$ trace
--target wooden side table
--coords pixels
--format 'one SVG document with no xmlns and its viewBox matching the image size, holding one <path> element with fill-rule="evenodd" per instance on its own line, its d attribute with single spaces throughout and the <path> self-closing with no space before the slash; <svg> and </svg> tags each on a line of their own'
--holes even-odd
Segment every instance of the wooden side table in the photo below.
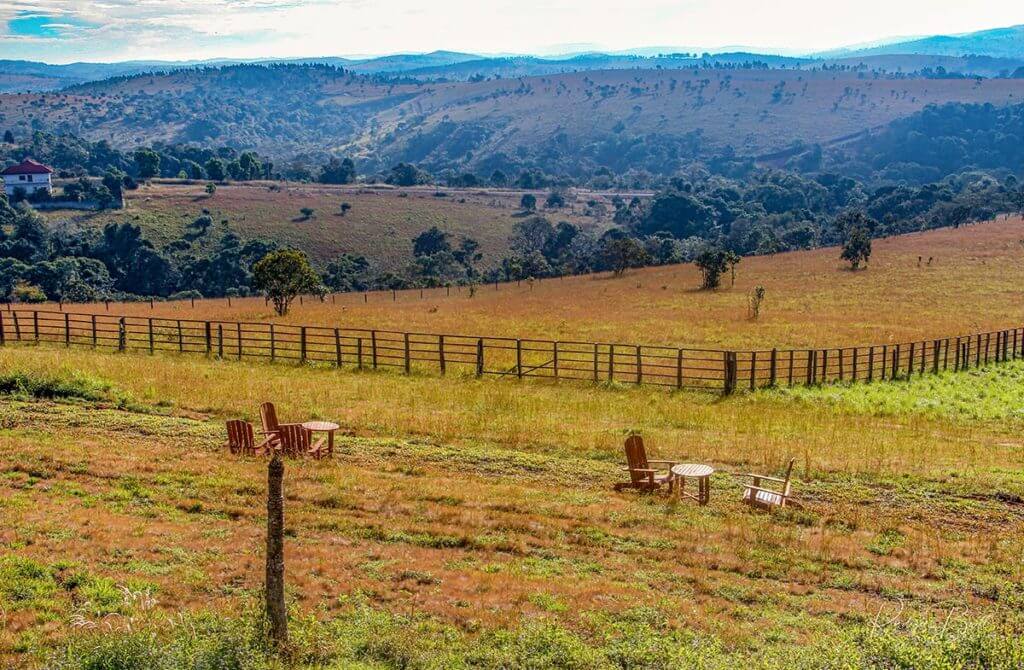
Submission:
<svg viewBox="0 0 1024 670">
<path fill-rule="evenodd" d="M 714 473 L 714 469 L 710 466 L 702 464 L 677 464 L 670 469 L 675 480 L 677 497 L 685 495 L 697 501 L 700 506 L 708 504 L 710 497 L 710 476 Z M 686 478 L 697 479 L 698 489 L 697 495 L 684 492 Z"/>
<path fill-rule="evenodd" d="M 322 421 L 310 421 L 302 424 L 302 427 L 312 432 L 322 432 L 327 433 L 328 442 L 327 445 L 329 458 L 333 456 L 334 434 L 341 427 L 337 424 L 332 422 Z"/>
</svg>

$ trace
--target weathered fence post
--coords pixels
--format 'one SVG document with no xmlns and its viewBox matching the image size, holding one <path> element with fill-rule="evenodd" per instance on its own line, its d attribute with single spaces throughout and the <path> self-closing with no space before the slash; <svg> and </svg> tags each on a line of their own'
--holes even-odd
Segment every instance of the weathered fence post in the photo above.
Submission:
<svg viewBox="0 0 1024 670">
<path fill-rule="evenodd" d="M 217 330 L 217 337 L 218 343 L 217 345 L 218 351 L 217 355 L 219 359 L 223 359 L 224 355 L 223 325 L 218 323 Z"/>
<path fill-rule="evenodd" d="M 272 362 L 276 360 L 276 346 L 275 331 L 275 327 L 273 323 L 269 324 L 270 346 L 270 358 Z"/>
<path fill-rule="evenodd" d="M 961 354 L 962 352 L 961 337 L 958 336 L 956 339 L 956 350 L 954 358 L 954 371 L 957 372 L 960 370 L 961 364 Z"/>
<path fill-rule="evenodd" d="M 284 466 L 279 453 L 275 451 L 268 466 L 267 530 L 265 591 L 267 615 L 271 642 L 279 652 L 287 646 L 288 637 L 284 585 L 284 511 L 283 482 Z"/>
<path fill-rule="evenodd" d="M 34 341 L 38 344 L 40 340 L 39 318 L 39 314 L 37 310 L 33 310 L 33 331 Z"/>
<path fill-rule="evenodd" d="M 484 370 L 484 343 L 483 338 L 478 338 L 476 348 L 476 375 L 478 378 L 483 376 Z"/>
<path fill-rule="evenodd" d="M 240 362 L 243 358 L 243 334 L 241 321 L 236 324 L 237 352 L 237 357 Z"/>
<path fill-rule="evenodd" d="M 810 387 L 813 383 L 813 374 L 816 367 L 815 357 L 812 350 L 807 350 L 806 371 L 806 385 Z"/>
<path fill-rule="evenodd" d="M 676 372 L 676 389 L 683 389 L 683 349 L 677 349 Z"/>
<path fill-rule="evenodd" d="M 884 345 L 882 352 L 882 365 L 881 374 L 880 378 L 884 381 L 886 378 L 886 368 L 888 360 L 888 345 Z"/>
<path fill-rule="evenodd" d="M 148 317 L 147 321 L 148 341 L 150 354 L 153 354 L 155 348 L 154 344 L 154 340 L 153 319 Z"/>
<path fill-rule="evenodd" d="M 553 356 L 552 360 L 554 377 L 555 379 L 559 378 L 559 341 L 554 341 L 552 345 L 553 347 Z"/>
<path fill-rule="evenodd" d="M 941 344 L 940 340 L 935 340 L 933 343 L 933 374 L 937 374 L 939 370 L 939 364 Z"/>
<path fill-rule="evenodd" d="M 6 342 L 6 338 L 4 321 L 2 312 L 0 312 L 0 346 L 5 346 Z"/>
<path fill-rule="evenodd" d="M 793 378 L 794 366 L 795 350 L 791 349 L 789 350 L 788 371 L 788 386 L 791 387 L 793 386 Z"/>
<path fill-rule="evenodd" d="M 593 345 L 593 380 L 596 384 L 599 380 L 599 346 L 596 342 Z"/>
<path fill-rule="evenodd" d="M 410 349 L 410 338 L 409 333 L 404 333 L 403 336 L 404 358 L 404 370 L 405 374 L 409 374 L 411 370 Z"/>
<path fill-rule="evenodd" d="M 614 381 L 614 368 L 615 348 L 615 344 L 610 344 L 609 347 L 608 379 L 609 383 L 610 382 Z"/>
<path fill-rule="evenodd" d="M 858 379 L 858 363 L 859 347 L 854 347 L 852 352 L 851 379 L 855 383 Z"/>
<path fill-rule="evenodd" d="M 845 349 L 841 348 L 838 351 L 838 363 L 839 370 L 838 374 L 840 382 L 844 381 L 845 367 L 845 363 L 844 359 L 845 355 Z"/>
<path fill-rule="evenodd" d="M 643 382 L 642 359 L 642 349 L 638 344 L 636 347 L 636 383 L 640 386 Z"/>
<path fill-rule="evenodd" d="M 751 351 L 751 361 L 749 381 L 750 389 L 752 391 L 754 391 L 756 386 L 756 375 L 757 351 Z"/>
<path fill-rule="evenodd" d="M 875 347 L 871 346 L 869 350 L 868 371 L 868 376 L 867 381 L 872 382 L 873 380 L 875 352 Z"/>
<path fill-rule="evenodd" d="M 212 344 L 211 323 L 206 320 L 204 328 L 206 351 L 206 353 L 208 356 L 212 354 Z"/>
<path fill-rule="evenodd" d="M 338 328 L 334 328 L 333 332 L 334 336 L 335 352 L 335 360 L 337 368 L 342 366 L 342 349 L 340 337 L 340 333 Z M 332 293 L 332 302 L 334 297 Z"/>
<path fill-rule="evenodd" d="M 516 365 L 517 377 L 521 379 L 523 377 L 522 364 L 522 344 L 521 340 L 517 338 L 516 341 Z"/>
<path fill-rule="evenodd" d="M 64 324 L 65 346 L 70 348 L 71 341 L 70 318 L 70 314 L 64 313 Z M 0 335 L 0 343 L 2 343 L 2 335 Z M 0 325 L 0 330 L 2 330 L 2 325 Z"/>
<path fill-rule="evenodd" d="M 371 357 L 372 367 L 375 371 L 378 367 L 377 330 L 371 330 Z"/>
<path fill-rule="evenodd" d="M 444 334 L 438 334 L 438 357 L 440 373 L 444 376 L 446 373 L 446 361 L 444 349 Z"/>
<path fill-rule="evenodd" d="M 305 326 L 300 326 L 300 362 L 305 363 L 307 359 L 307 332 Z"/>
<path fill-rule="evenodd" d="M 724 374 L 723 393 L 728 396 L 735 391 L 737 379 L 737 368 L 736 353 L 731 351 L 723 351 Z"/>
<path fill-rule="evenodd" d="M 127 336 L 125 318 L 121 316 L 118 321 L 118 351 L 122 352 L 126 350 L 126 342 Z"/>
<path fill-rule="evenodd" d="M 180 318 L 177 322 L 177 332 L 179 348 L 179 352 L 184 352 L 184 341 L 181 321 Z"/>
</svg>

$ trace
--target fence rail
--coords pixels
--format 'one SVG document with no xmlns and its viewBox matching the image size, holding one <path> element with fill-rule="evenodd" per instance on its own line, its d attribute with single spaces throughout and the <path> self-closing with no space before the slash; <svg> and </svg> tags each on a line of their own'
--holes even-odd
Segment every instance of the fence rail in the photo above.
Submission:
<svg viewBox="0 0 1024 670">
<path fill-rule="evenodd" d="M 104 348 L 125 351 L 196 353 L 221 359 L 313 362 L 354 369 L 390 369 L 410 373 L 471 373 L 479 376 L 562 379 L 660 386 L 731 393 L 739 389 L 901 379 L 948 370 L 957 371 L 1024 356 L 1024 327 L 907 343 L 820 349 L 722 350 L 628 344 L 494 337 L 227 321 L 138 317 L 31 310 L 0 311 L 0 346 L 12 343 L 56 343 L 68 347 Z"/>
</svg>

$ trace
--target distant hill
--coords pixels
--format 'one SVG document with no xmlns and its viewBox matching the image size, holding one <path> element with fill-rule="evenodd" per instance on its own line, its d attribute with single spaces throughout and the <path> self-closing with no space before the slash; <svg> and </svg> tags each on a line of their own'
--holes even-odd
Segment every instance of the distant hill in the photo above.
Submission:
<svg viewBox="0 0 1024 670">
<path fill-rule="evenodd" d="M 953 56 L 966 56 L 970 55 L 1020 59 L 1024 57 L 1024 24 L 1012 27 L 1000 28 L 949 36 L 935 36 L 860 49 L 842 49 L 825 52 L 815 55 L 826 58 L 888 54 L 907 54 Z"/>
<path fill-rule="evenodd" d="M 389 75 L 363 75 L 324 65 L 243 65 L 203 68 L 93 82 L 54 93 L 0 96 L 0 128 L 23 138 L 36 129 L 107 141 L 123 149 L 156 142 L 218 144 L 259 151 L 281 163 L 296 157 L 315 163 L 332 154 L 353 156 L 362 172 L 384 170 L 401 161 L 414 162 L 433 172 L 469 169 L 488 176 L 495 168 L 513 174 L 534 166 L 554 174 L 591 174 L 602 166 L 621 174 L 636 169 L 658 174 L 672 174 L 696 160 L 725 158 L 779 160 L 817 144 L 826 146 L 917 112 L 927 105 L 949 102 L 1011 104 L 1024 100 L 1024 79 L 888 76 L 853 65 L 826 69 L 771 68 L 740 60 L 740 64 L 683 62 L 687 65 L 658 69 L 608 69 L 466 81 L 422 81 Z"/>
</svg>

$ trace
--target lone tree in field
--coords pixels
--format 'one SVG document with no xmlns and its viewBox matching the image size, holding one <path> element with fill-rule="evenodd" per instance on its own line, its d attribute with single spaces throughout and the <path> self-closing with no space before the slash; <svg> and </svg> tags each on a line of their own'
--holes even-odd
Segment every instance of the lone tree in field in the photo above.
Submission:
<svg viewBox="0 0 1024 670">
<path fill-rule="evenodd" d="M 528 211 L 532 211 L 536 209 L 537 200 L 535 196 L 531 194 L 527 193 L 522 196 L 520 202 L 520 207 L 524 210 Z"/>
<path fill-rule="evenodd" d="M 273 301 L 276 313 L 282 316 L 287 313 L 290 303 L 299 295 L 305 293 L 320 293 L 322 289 L 321 279 L 311 266 L 305 254 L 296 250 L 282 250 L 269 253 L 253 265 L 253 287 L 262 292 Z"/>
<path fill-rule="evenodd" d="M 858 270 L 862 263 L 866 264 L 871 254 L 872 248 L 872 244 L 870 235 L 867 229 L 862 227 L 854 227 L 848 234 L 841 253 L 841 259 L 850 263 L 850 270 Z"/>
<path fill-rule="evenodd" d="M 739 257 L 732 252 L 717 246 L 709 246 L 704 248 L 696 258 L 695 263 L 701 272 L 702 276 L 702 289 L 709 290 L 720 287 L 722 275 L 731 268 L 735 268 L 739 261 Z"/>
<path fill-rule="evenodd" d="M 628 268 L 642 267 L 650 262 L 650 256 L 644 248 L 635 238 L 627 237 L 621 237 L 607 242 L 602 250 L 605 261 L 612 270 L 615 276 L 621 276 Z"/>
</svg>

